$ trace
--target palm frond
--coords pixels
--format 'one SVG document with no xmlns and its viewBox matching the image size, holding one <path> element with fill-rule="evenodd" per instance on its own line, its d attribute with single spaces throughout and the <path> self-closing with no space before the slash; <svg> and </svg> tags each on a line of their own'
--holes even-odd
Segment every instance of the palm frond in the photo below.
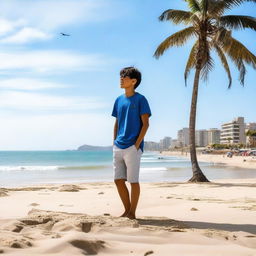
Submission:
<svg viewBox="0 0 256 256">
<path fill-rule="evenodd" d="M 169 10 L 164 11 L 159 18 L 160 21 L 164 21 L 168 20 L 173 22 L 175 24 L 179 24 L 184 23 L 182 24 L 187 24 L 191 23 L 192 20 L 198 18 L 191 12 L 189 12 L 181 10 L 167 9 Z"/>
<path fill-rule="evenodd" d="M 213 0 L 209 0 L 208 12 L 211 16 L 215 16 L 222 15 L 224 13 L 225 9 L 225 1 L 219 1 Z"/>
<path fill-rule="evenodd" d="M 201 11 L 200 6 L 197 0 L 185 0 L 188 4 L 189 7 L 191 11 L 195 13 L 195 12 L 199 12 Z"/>
<path fill-rule="evenodd" d="M 245 2 L 252 2 L 256 3 L 256 0 L 217 0 L 208 0 L 210 3 L 210 11 L 213 15 L 213 13 L 217 14 L 221 14 L 222 13 L 226 10 L 228 10 L 236 6 L 238 6 Z"/>
<path fill-rule="evenodd" d="M 226 57 L 221 48 L 216 44 L 215 43 L 214 47 L 219 57 L 224 68 L 225 69 L 228 76 L 229 82 L 228 88 L 231 88 L 232 82 L 232 78 L 228 62 Z"/>
<path fill-rule="evenodd" d="M 223 27 L 220 27 L 216 33 L 212 40 L 212 43 L 223 44 L 223 42 L 225 42 L 230 39 L 231 35 L 232 35 L 231 31 L 228 30 Z"/>
<path fill-rule="evenodd" d="M 241 43 L 235 39 L 230 35 L 229 37 L 227 36 L 222 38 L 222 40 L 217 40 L 219 41 L 215 42 L 222 50 L 222 51 L 226 53 L 236 66 L 239 72 L 239 79 L 241 84 L 244 85 L 246 70 L 244 62 L 245 62 L 250 65 L 255 69 L 256 69 L 256 57 Z"/>
<path fill-rule="evenodd" d="M 158 58 L 169 48 L 175 46 L 179 46 L 177 47 L 183 46 L 186 41 L 191 37 L 194 35 L 196 35 L 195 28 L 192 26 L 191 26 L 175 33 L 164 40 L 158 47 L 154 54 L 154 57 Z"/>
<path fill-rule="evenodd" d="M 256 30 L 256 18 L 249 16 L 230 15 L 225 15 L 227 16 L 222 16 L 219 21 L 220 21 L 220 25 L 228 29 L 240 29 L 249 28 L 255 30 Z"/>
<path fill-rule="evenodd" d="M 187 87 L 187 79 L 191 70 L 191 69 L 195 68 L 196 64 L 196 60 L 198 49 L 199 42 L 197 40 L 196 42 L 193 46 L 190 53 L 187 63 L 184 74 L 185 84 Z"/>
<path fill-rule="evenodd" d="M 256 69 L 256 56 L 245 47 L 242 43 L 230 36 L 228 39 L 223 41 L 223 47 L 222 47 L 225 53 L 226 53 L 233 59 L 240 59 L 244 62 L 250 65 L 255 69 Z"/>
<path fill-rule="evenodd" d="M 208 7 L 209 5 L 208 0 L 201 0 L 200 3 L 200 8 L 202 11 L 205 16 L 208 11 Z"/>
<path fill-rule="evenodd" d="M 233 60 L 235 65 L 236 65 L 239 71 L 239 80 L 242 86 L 244 86 L 245 77 L 246 73 L 246 69 L 244 63 L 241 59 L 236 59 L 234 60 Z"/>
<path fill-rule="evenodd" d="M 207 51 L 204 54 L 204 59 L 202 65 L 202 67 L 201 76 L 204 81 L 207 81 L 208 79 L 208 78 L 210 71 L 212 71 L 214 66 L 214 62 L 210 54 L 210 49 L 209 45 L 208 45 L 205 50 Z"/>
</svg>

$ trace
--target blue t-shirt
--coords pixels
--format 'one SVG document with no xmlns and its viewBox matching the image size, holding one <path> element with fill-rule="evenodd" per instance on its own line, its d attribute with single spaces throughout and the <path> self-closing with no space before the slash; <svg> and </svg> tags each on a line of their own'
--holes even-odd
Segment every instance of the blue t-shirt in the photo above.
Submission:
<svg viewBox="0 0 256 256">
<path fill-rule="evenodd" d="M 151 117 L 151 111 L 147 99 L 142 95 L 136 92 L 132 97 L 128 97 L 124 94 L 118 97 L 115 102 L 113 109 L 112 116 L 117 118 L 118 123 L 118 127 L 117 136 L 114 142 L 115 145 L 120 148 L 123 149 L 127 148 L 135 144 L 141 130 L 142 124 L 141 115 L 145 114 L 149 114 Z M 144 141 L 142 141 L 140 145 L 141 150 L 143 151 Z"/>
</svg>

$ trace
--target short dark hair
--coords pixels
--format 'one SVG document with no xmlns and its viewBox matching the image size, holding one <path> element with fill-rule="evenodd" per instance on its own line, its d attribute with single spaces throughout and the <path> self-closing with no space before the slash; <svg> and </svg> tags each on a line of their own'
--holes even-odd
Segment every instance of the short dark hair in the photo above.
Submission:
<svg viewBox="0 0 256 256">
<path fill-rule="evenodd" d="M 133 67 L 126 67 L 124 68 L 120 71 L 120 76 L 123 77 L 128 77 L 132 79 L 136 79 L 137 81 L 134 87 L 135 90 L 139 85 L 141 82 L 141 72 L 137 69 Z"/>
</svg>

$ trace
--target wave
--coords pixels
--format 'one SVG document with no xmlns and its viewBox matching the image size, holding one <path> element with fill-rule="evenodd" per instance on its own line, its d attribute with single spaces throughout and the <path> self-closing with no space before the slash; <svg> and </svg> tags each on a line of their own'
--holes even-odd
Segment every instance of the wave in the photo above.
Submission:
<svg viewBox="0 0 256 256">
<path fill-rule="evenodd" d="M 173 163 L 178 162 L 176 163 L 180 162 L 179 163 L 183 162 L 185 163 L 189 162 L 189 160 L 185 160 L 169 159 L 153 159 L 155 160 L 142 159 L 141 162 L 144 163 L 155 163 L 164 162 L 162 163 L 171 162 Z"/>
<path fill-rule="evenodd" d="M 32 170 L 39 171 L 56 170 L 58 170 L 59 166 L 0 166 L 0 171 L 34 171 Z"/>
<path fill-rule="evenodd" d="M 103 165 L 101 166 L 95 165 L 91 166 L 0 166 L 0 171 L 44 171 L 63 170 L 93 170 L 102 169 L 110 167 L 111 166 L 107 166 Z"/>
<path fill-rule="evenodd" d="M 89 170 L 102 169 L 109 168 L 110 166 L 110 168 L 113 166 L 103 165 L 93 165 L 91 166 L 67 166 L 59 167 L 60 170 Z"/>
</svg>

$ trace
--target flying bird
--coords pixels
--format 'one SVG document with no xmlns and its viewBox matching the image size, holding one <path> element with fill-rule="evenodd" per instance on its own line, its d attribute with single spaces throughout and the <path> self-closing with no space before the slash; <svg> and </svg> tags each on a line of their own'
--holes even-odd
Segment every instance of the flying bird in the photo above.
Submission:
<svg viewBox="0 0 256 256">
<path fill-rule="evenodd" d="M 69 34 L 63 33 L 61 32 L 60 34 L 63 36 L 71 36 Z"/>
</svg>

